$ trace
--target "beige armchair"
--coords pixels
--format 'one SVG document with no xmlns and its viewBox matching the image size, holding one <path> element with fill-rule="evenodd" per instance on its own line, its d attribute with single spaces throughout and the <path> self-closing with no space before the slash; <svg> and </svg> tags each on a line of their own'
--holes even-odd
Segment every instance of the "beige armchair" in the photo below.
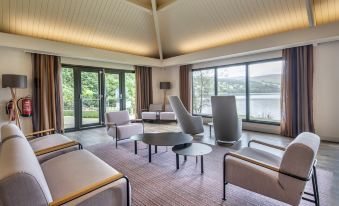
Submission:
<svg viewBox="0 0 339 206">
<path fill-rule="evenodd" d="M 131 120 L 127 111 L 120 111 L 116 112 L 109 112 L 105 114 L 106 116 L 106 123 L 107 134 L 115 139 L 116 147 L 117 149 L 117 142 L 121 140 L 126 139 L 132 136 L 133 135 L 142 134 L 144 131 L 144 127 L 143 120 L 141 119 L 137 119 Z"/>
<path fill-rule="evenodd" d="M 286 148 L 273 145 L 263 142 L 255 140 L 250 141 L 248 147 L 242 149 L 236 152 L 229 152 L 225 154 L 223 164 L 223 199 L 226 200 L 226 184 L 232 184 L 243 188 L 272 198 L 292 205 L 298 205 L 302 199 L 315 203 L 315 205 L 319 205 L 319 196 L 316 171 L 316 156 L 320 143 L 320 139 L 316 134 L 305 132 L 297 136 Z M 250 147 L 250 143 L 255 143 L 283 151 L 282 157 L 272 154 L 268 152 Z M 305 186 L 308 180 L 312 180 L 313 189 L 313 193 L 304 192 Z M 303 196 L 303 194 L 314 197 L 312 199 Z"/>
</svg>

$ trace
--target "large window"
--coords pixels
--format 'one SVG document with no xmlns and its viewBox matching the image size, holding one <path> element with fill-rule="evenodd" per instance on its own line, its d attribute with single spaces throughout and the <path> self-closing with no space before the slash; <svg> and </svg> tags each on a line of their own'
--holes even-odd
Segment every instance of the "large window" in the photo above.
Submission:
<svg viewBox="0 0 339 206">
<path fill-rule="evenodd" d="M 218 95 L 222 96 L 227 95 L 232 95 L 236 96 L 238 115 L 246 121 L 254 121 L 276 123 L 280 123 L 280 103 L 281 83 L 282 59 L 273 59 L 259 62 L 250 62 L 241 64 L 224 66 L 211 68 L 194 70 L 193 72 L 192 91 L 193 99 L 193 114 L 211 116 L 211 105 L 210 100 L 212 95 Z"/>
</svg>

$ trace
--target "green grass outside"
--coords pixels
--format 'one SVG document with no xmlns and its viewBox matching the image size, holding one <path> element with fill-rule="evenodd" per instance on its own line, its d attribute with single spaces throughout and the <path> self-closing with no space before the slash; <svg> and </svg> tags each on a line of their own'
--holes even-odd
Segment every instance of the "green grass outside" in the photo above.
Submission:
<svg viewBox="0 0 339 206">
<path fill-rule="evenodd" d="M 83 118 L 98 118 L 99 116 L 98 111 L 83 111 L 82 114 Z M 65 110 L 64 112 L 64 116 L 74 116 L 74 111 L 70 110 Z"/>
</svg>

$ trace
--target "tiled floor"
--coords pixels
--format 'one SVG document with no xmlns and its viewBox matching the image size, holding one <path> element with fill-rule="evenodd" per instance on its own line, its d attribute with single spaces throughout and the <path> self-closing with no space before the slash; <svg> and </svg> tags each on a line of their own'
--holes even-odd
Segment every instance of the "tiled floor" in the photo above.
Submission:
<svg viewBox="0 0 339 206">
<path fill-rule="evenodd" d="M 331 194 L 339 201 L 339 144 L 337 143 L 322 142 L 319 149 L 318 156 L 317 154 L 318 163 L 317 167 L 326 170 L 333 172 L 333 180 Z M 74 132 L 66 133 L 66 135 L 82 143 L 84 147 L 96 144 L 108 142 L 113 142 L 113 138 L 106 134 L 106 128 L 97 128 L 95 129 L 91 129 Z M 233 145 L 222 145 L 228 148 L 234 149 L 236 150 L 242 147 L 245 147 L 250 139 L 256 139 L 268 142 L 276 145 L 285 146 L 293 139 L 278 135 L 261 133 L 249 131 L 244 131 L 242 137 L 240 141 Z M 166 132 L 181 131 L 175 123 L 158 124 L 152 123 L 145 123 L 145 132 Z M 215 141 L 212 128 L 212 135 L 210 138 L 209 127 L 205 125 L 205 131 L 204 135 L 195 136 L 194 139 L 201 142 L 215 145 Z M 273 149 L 269 149 L 272 153 L 279 154 L 279 151 Z M 267 147 L 263 148 L 267 151 Z M 258 144 L 256 147 L 260 147 Z"/>
</svg>

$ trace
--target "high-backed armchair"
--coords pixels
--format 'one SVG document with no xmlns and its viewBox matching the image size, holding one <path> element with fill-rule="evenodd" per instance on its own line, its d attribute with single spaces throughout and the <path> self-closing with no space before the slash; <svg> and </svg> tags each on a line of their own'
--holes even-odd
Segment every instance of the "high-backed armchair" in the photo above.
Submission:
<svg viewBox="0 0 339 206">
<path fill-rule="evenodd" d="M 192 116 L 186 109 L 178 96 L 169 96 L 169 101 L 176 116 L 181 128 L 182 132 L 184 133 L 193 135 L 202 133 L 204 132 L 203 123 L 202 117 L 198 116 Z"/>
<path fill-rule="evenodd" d="M 106 122 L 107 134 L 115 139 L 116 143 L 116 149 L 117 147 L 117 142 L 120 140 L 126 139 L 134 135 L 138 134 L 142 134 L 144 131 L 143 121 L 141 119 L 137 119 L 131 120 L 127 111 L 120 111 L 116 112 L 109 112 L 105 114 L 106 118 Z"/>
<path fill-rule="evenodd" d="M 237 141 L 241 138 L 242 132 L 242 119 L 238 118 L 237 112 L 236 101 L 235 96 L 212 96 L 211 98 L 212 110 L 213 122 L 215 137 L 218 142 L 227 143 L 231 143 Z"/>
<path fill-rule="evenodd" d="M 320 139 L 316 134 L 305 132 L 299 135 L 285 148 L 278 146 L 255 140 L 250 141 L 248 147 L 242 149 L 236 152 L 229 152 L 225 154 L 223 164 L 223 199 L 225 199 L 226 184 L 232 184 L 257 193 L 273 198 L 292 205 L 298 205 L 301 199 L 313 202 L 319 206 L 319 196 L 315 163 L 316 163 L 316 156 L 320 143 Z M 277 156 L 265 151 L 250 147 L 250 143 L 257 143 L 271 148 L 280 150 L 284 152 L 282 157 Z M 313 193 L 304 192 L 305 186 L 308 180 L 312 180 L 313 189 Z M 303 194 L 313 196 L 314 200 L 304 197 Z"/>
</svg>

